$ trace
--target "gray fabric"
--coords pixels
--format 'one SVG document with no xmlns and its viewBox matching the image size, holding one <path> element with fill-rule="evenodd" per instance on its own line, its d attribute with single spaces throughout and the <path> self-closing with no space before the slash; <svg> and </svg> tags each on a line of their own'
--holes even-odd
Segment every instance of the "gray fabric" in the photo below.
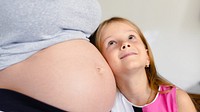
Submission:
<svg viewBox="0 0 200 112">
<path fill-rule="evenodd" d="M 13 64 L 17 63 L 26 59 L 35 53 L 42 49 L 63 41 L 80 38 L 87 39 L 90 35 L 97 27 L 101 19 L 101 11 L 100 6 L 96 0 L 0 0 L 0 70 L 1 70 Z"/>
</svg>

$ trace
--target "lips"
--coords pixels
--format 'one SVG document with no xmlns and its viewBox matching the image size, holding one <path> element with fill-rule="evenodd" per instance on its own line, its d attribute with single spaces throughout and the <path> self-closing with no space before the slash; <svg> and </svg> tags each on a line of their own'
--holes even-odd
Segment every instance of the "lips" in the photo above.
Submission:
<svg viewBox="0 0 200 112">
<path fill-rule="evenodd" d="M 136 55 L 138 54 L 134 52 L 131 52 L 127 53 L 121 54 L 123 55 L 119 58 L 122 59 L 123 59 L 129 56 Z"/>
</svg>

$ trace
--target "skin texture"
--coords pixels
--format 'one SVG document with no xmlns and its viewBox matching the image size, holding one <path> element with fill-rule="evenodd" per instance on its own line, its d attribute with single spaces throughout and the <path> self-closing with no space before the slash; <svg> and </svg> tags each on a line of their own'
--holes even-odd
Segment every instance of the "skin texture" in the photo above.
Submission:
<svg viewBox="0 0 200 112">
<path fill-rule="evenodd" d="M 178 108 L 178 112 L 197 112 L 197 111 L 194 106 L 194 105 L 189 96 L 186 92 L 180 89 L 177 89 L 177 100 Z"/>
<path fill-rule="evenodd" d="M 108 112 L 112 107 L 114 100 L 116 89 L 115 85 L 115 81 L 111 70 L 106 62 L 102 56 L 95 47 L 85 40 L 71 40 L 73 41 L 68 41 L 54 45 L 39 52 L 24 61 L 9 67 L 1 71 L 0 72 L 0 88 L 4 88 L 16 91 L 37 99 L 46 103 L 64 110 L 75 112 Z"/>
<path fill-rule="evenodd" d="M 96 30 L 101 32 L 97 32 L 97 39 L 96 44 L 99 49 L 109 64 L 111 68 L 112 69 L 116 80 L 117 86 L 122 94 L 131 102 L 136 105 L 142 106 L 149 103 L 153 101 L 157 93 L 158 92 L 154 90 L 150 87 L 149 83 L 145 69 L 147 67 L 150 65 L 150 59 L 148 53 L 148 49 L 146 49 L 144 44 L 139 34 L 137 29 L 134 25 L 129 22 L 119 22 L 119 19 L 118 21 L 112 22 L 103 26 L 101 30 Z M 195 108 L 188 94 L 184 91 L 180 89 L 177 89 L 177 104 L 178 112 L 196 112 Z"/>
</svg>

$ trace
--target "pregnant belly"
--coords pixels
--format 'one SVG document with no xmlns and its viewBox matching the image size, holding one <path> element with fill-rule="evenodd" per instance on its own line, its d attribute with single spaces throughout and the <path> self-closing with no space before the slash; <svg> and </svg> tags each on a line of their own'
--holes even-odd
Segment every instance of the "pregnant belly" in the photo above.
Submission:
<svg viewBox="0 0 200 112">
<path fill-rule="evenodd" d="M 10 67 L 0 72 L 0 81 L 3 81 L 0 83 L 1 87 L 2 87 L 14 90 L 22 93 L 61 109 L 78 112 L 108 112 L 111 108 L 113 104 L 115 95 L 115 83 L 113 75 L 108 65 L 104 59 L 100 54 L 96 48 L 87 41 L 83 40 L 72 40 L 74 41 L 69 41 L 58 44 L 45 49 L 37 53 L 28 59 L 20 63 Z"/>
</svg>

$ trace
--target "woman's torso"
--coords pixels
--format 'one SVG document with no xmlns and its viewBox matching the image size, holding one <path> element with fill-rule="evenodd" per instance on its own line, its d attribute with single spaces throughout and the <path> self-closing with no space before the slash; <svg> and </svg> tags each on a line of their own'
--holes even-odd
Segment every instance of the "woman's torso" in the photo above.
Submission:
<svg viewBox="0 0 200 112">
<path fill-rule="evenodd" d="M 61 43 L 45 49 L 37 53 L 26 60 L 0 71 L 0 87 L 16 91 L 32 97 L 39 100 L 62 109 L 70 111 L 100 111 L 98 112 L 108 111 L 112 106 L 114 100 L 115 88 L 115 84 L 113 75 L 109 67 L 106 62 L 94 46 L 91 45 L 88 41 L 84 40 L 73 40 Z"/>
<path fill-rule="evenodd" d="M 115 91 L 115 81 L 112 73 L 106 62 L 95 47 L 90 44 L 85 38 L 91 34 L 97 27 L 101 18 L 101 12 L 99 4 L 96 0 L 56 0 L 52 1 L 46 0 L 36 0 L 32 1 L 22 0 L 11 1 L 7 0 L 5 1 L 1 1 L 0 6 L 0 16 L 1 14 L 0 23 L 0 70 L 0 88 L 4 88 L 22 93 L 46 103 L 68 111 L 95 112 L 100 111 L 98 112 L 108 111 L 113 104 Z"/>
</svg>

